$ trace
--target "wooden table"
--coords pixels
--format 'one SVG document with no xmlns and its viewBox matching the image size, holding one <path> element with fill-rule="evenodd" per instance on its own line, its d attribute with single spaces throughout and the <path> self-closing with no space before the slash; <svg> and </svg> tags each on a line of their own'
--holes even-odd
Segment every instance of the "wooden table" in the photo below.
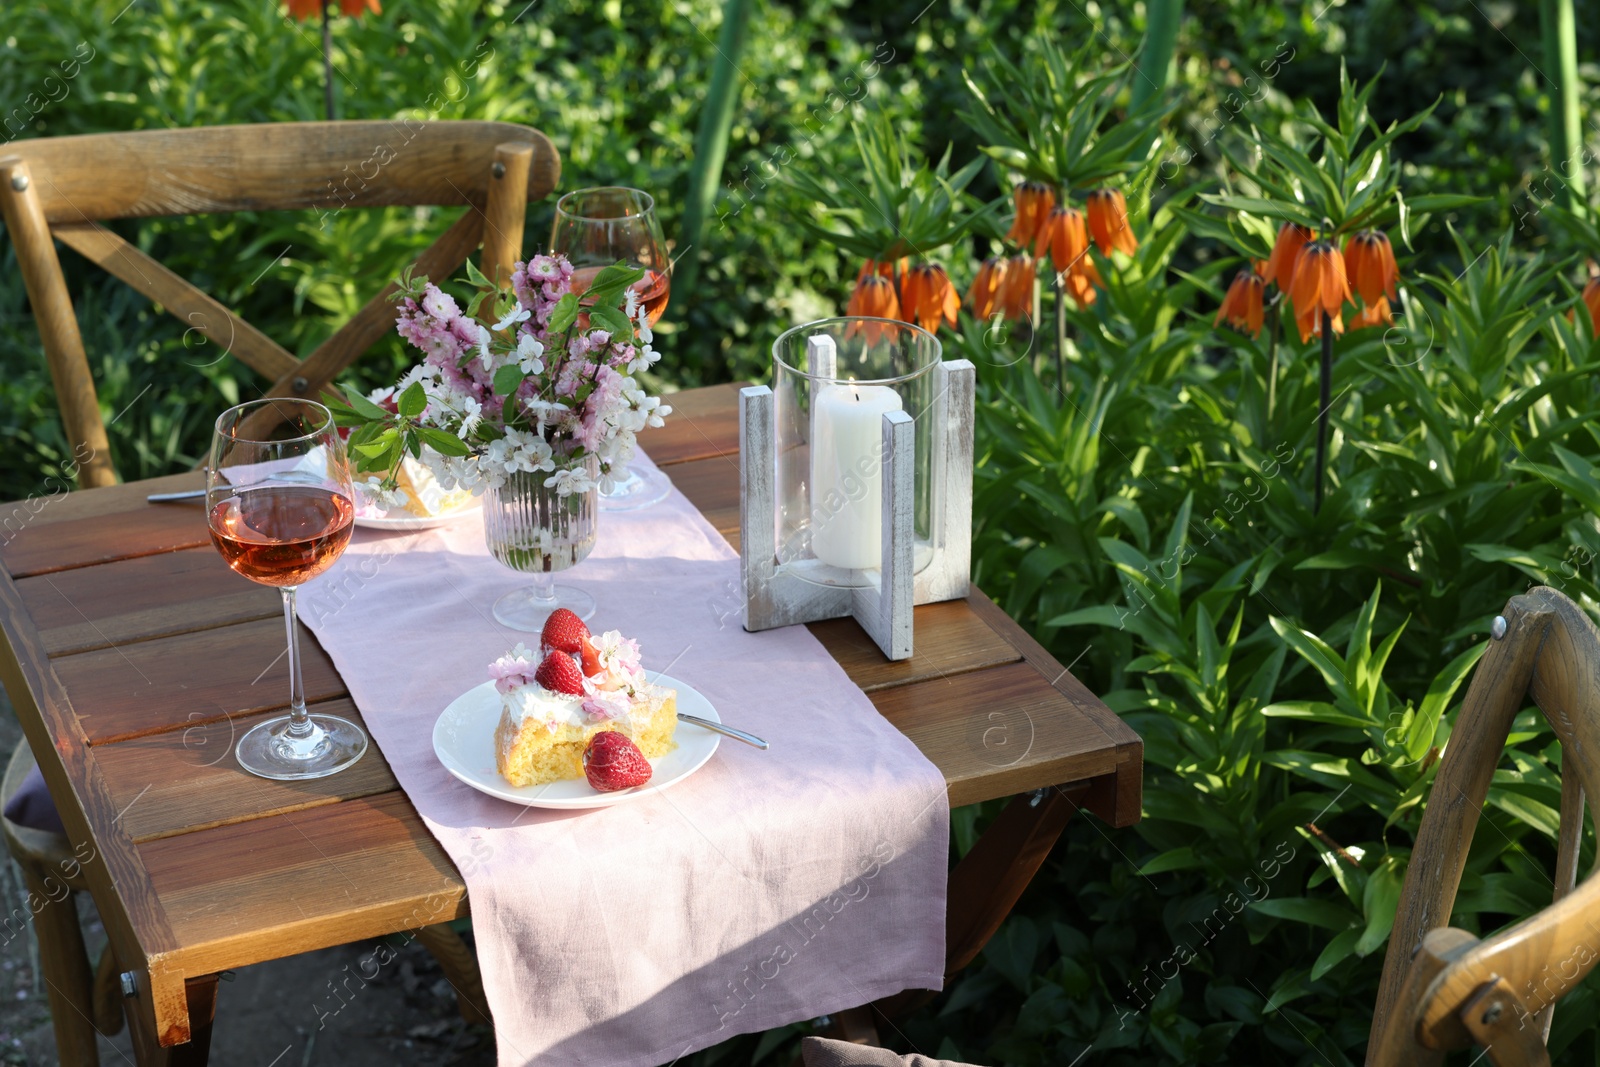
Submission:
<svg viewBox="0 0 1600 1067">
<path fill-rule="evenodd" d="M 264 716 L 280 712 L 287 692 L 280 597 L 229 572 L 209 543 L 201 509 L 193 504 L 148 505 L 145 494 L 200 486 L 198 473 L 68 494 L 46 484 L 30 501 L 0 507 L 0 672 L 74 844 L 91 841 L 97 857 L 84 867 L 118 963 L 137 977 L 130 1019 L 146 1058 L 204 1059 L 219 971 L 396 932 L 469 914 L 462 878 L 401 791 L 376 744 L 356 767 L 328 779 L 289 783 L 246 776 L 234 764 L 231 741 Z M 945 773 L 952 807 L 1008 796 L 1015 798 L 951 874 L 947 972 L 968 964 L 999 925 L 1080 805 L 1116 827 L 1135 822 L 1141 807 L 1142 743 L 1136 734 L 975 587 L 966 600 L 916 608 L 915 656 L 890 663 L 851 619 L 814 624 L 811 629 L 879 709 Z M 677 394 L 667 428 L 650 431 L 641 443 L 715 526 L 737 547 L 739 514 L 737 387 L 730 384 Z M 307 698 L 328 711 L 360 720 L 340 677 L 310 631 L 302 631 Z M 738 619 L 738 594 L 729 589 L 727 610 Z"/>
</svg>

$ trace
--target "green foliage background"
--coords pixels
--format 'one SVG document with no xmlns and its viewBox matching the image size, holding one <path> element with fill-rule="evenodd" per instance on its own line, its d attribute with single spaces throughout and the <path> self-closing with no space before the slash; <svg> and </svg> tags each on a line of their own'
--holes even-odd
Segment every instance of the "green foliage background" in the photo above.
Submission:
<svg viewBox="0 0 1600 1067">
<path fill-rule="evenodd" d="M 1532 580 L 1553 584 L 1593 610 L 1600 595 L 1600 439 L 1597 353 L 1588 326 L 1566 323 L 1585 244 L 1550 211 L 1538 26 L 1532 5 L 1445 0 L 1296 4 L 1217 0 L 1190 4 L 1179 42 L 1175 101 L 1150 212 L 1134 206 L 1142 249 L 1089 313 L 1073 313 L 1074 350 L 1059 381 L 1023 332 L 992 333 L 965 321 L 955 347 L 979 363 L 978 580 L 1147 738 L 1146 820 L 1130 832 L 1076 820 L 1019 908 L 974 967 L 890 1041 L 984 1064 L 1359 1062 L 1387 933 L 1420 809 L 1490 615 Z M 949 143 L 956 167 L 977 156 L 977 140 L 955 117 L 966 96 L 959 76 L 989 45 L 1026 57 L 1040 35 L 1102 43 L 1108 61 L 1138 50 L 1143 8 L 1130 4 L 798 1 L 755 8 L 720 208 L 699 244 L 700 290 L 669 308 L 661 373 L 672 386 L 765 376 L 770 340 L 789 325 L 841 309 L 857 265 L 805 234 L 776 172 L 791 167 L 823 182 L 852 173 L 851 117 L 883 114 L 935 160 Z M 564 187 L 615 181 L 658 191 L 668 237 L 675 235 L 721 11 L 708 0 L 568 4 L 390 0 L 382 17 L 335 24 L 342 116 L 503 119 L 542 127 L 563 151 Z M 1221 174 L 1220 145 L 1252 123 L 1280 132 L 1298 99 L 1332 108 L 1341 60 L 1362 80 L 1388 65 L 1373 108 L 1384 125 L 1443 97 L 1432 117 L 1400 144 L 1405 191 L 1473 193 L 1483 201 L 1422 226 L 1402 264 L 1414 301 L 1393 332 L 1353 334 L 1339 342 L 1329 500 L 1319 516 L 1309 510 L 1316 359 L 1288 343 L 1269 404 L 1265 346 L 1209 328 L 1230 260 L 1217 243 L 1189 235 L 1179 209 Z M 313 28 L 288 23 L 267 0 L 95 0 L 69 8 L 36 0 L 9 4 L 0 35 L 0 125 L 22 112 L 28 135 L 321 118 L 321 69 Z M 449 212 L 378 211 L 316 218 L 276 215 L 143 222 L 118 229 L 300 354 L 311 350 L 450 221 Z M 130 479 L 191 465 L 212 413 L 262 384 L 116 281 L 63 253 L 121 472 Z M 1535 711 L 1522 717 L 1477 838 L 1454 923 L 1486 933 L 1548 901 L 1560 755 Z M 40 493 L 67 453 L 10 245 L 0 244 L 0 496 Z M 1557 1061 L 1600 1061 L 1591 985 L 1556 1012 Z M 700 1053 L 699 1063 L 787 1062 L 799 1026 Z M 368 381 L 386 381 L 408 359 L 394 342 L 361 365 Z M 948 250 L 951 273 L 964 289 L 987 239 Z M 86 42 L 94 51 L 61 95 L 44 80 Z M 956 849 L 965 850 L 992 810 L 955 812 Z M 970 188 L 981 201 L 1004 191 L 1004 176 L 986 168 Z M 530 245 L 549 230 L 550 204 L 530 207 Z M 470 80 L 451 76 L 486 44 L 492 52 Z M 1584 114 L 1596 115 L 1595 70 L 1586 66 Z M 1579 55 L 1596 55 L 1596 31 L 1581 27 Z"/>
</svg>

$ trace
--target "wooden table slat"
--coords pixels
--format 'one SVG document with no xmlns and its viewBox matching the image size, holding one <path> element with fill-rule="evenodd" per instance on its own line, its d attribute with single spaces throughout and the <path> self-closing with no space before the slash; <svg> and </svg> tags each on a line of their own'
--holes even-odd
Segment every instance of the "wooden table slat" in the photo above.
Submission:
<svg viewBox="0 0 1600 1067">
<path fill-rule="evenodd" d="M 287 706 L 289 685 L 283 620 L 278 617 L 61 657 L 52 660 L 92 744 L 99 744 L 164 731 L 179 730 L 252 712 Z M 346 690 L 329 657 L 308 629 L 301 629 L 303 679 L 308 703 L 343 696 Z"/>
<path fill-rule="evenodd" d="M 212 547 L 206 546 L 35 576 L 16 583 L 51 655 L 90 650 L 282 615 L 282 600 L 277 590 L 252 583 L 230 570 Z"/>
<path fill-rule="evenodd" d="M 187 973 L 204 974 L 452 919 L 467 913 L 464 883 L 456 869 L 402 792 L 395 791 L 151 841 L 137 846 L 152 883 L 165 906 Z"/>
<path fill-rule="evenodd" d="M 913 657 L 902 661 L 888 661 L 872 639 L 853 618 L 829 620 L 807 626 L 857 685 L 869 694 L 879 690 L 1020 661 L 1020 654 L 962 600 L 920 606 L 914 610 L 914 626 L 923 639 L 914 643 Z"/>
<path fill-rule="evenodd" d="M 1099 726 L 1050 684 L 1031 664 L 1020 663 L 882 690 L 869 694 L 880 713 L 910 738 L 945 775 L 954 807 L 1046 786 L 1113 774 L 1117 768 L 1116 752 Z"/>
<path fill-rule="evenodd" d="M 122 813 L 123 830 L 137 843 L 396 790 L 400 787 L 375 740 L 364 757 L 345 773 L 303 781 L 277 781 L 241 774 L 232 753 L 241 736 L 275 711 L 209 721 L 173 732 L 141 736 L 95 749 L 114 803 Z M 312 704 L 311 712 L 339 715 L 366 727 L 360 713 L 348 698 Z"/>
<path fill-rule="evenodd" d="M 0 561 L 15 579 L 118 560 L 210 544 L 202 507 L 194 502 L 165 505 L 149 505 L 136 509 L 26 525 L 0 547 Z M 122 486 L 91 491 L 108 493 Z"/>
</svg>

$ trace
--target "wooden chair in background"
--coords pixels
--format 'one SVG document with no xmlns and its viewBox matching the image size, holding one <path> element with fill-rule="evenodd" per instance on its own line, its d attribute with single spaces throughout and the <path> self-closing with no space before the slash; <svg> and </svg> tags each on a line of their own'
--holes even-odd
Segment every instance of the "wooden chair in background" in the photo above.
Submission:
<svg viewBox="0 0 1600 1067">
<path fill-rule="evenodd" d="M 542 132 L 516 124 L 473 121 L 288 123 L 99 134 L 12 142 L 0 160 L 0 205 L 35 315 L 81 487 L 112 485 L 117 479 L 83 341 L 54 244 L 57 239 L 136 289 L 266 378 L 266 396 L 313 397 L 393 326 L 392 283 L 302 361 L 224 306 L 100 223 L 116 219 L 245 211 L 304 210 L 330 211 L 381 206 L 471 206 L 415 261 L 416 272 L 438 279 L 454 271 L 481 243 L 483 272 L 505 284 L 521 249 L 526 203 L 547 197 L 559 179 L 559 155 Z"/>
<path fill-rule="evenodd" d="M 130 132 L 11 142 L 0 162 L 0 210 L 17 255 L 83 488 L 114 484 L 117 478 L 86 352 L 54 242 L 58 240 L 110 272 L 264 376 L 267 396 L 314 397 L 395 324 L 392 282 L 305 359 L 298 359 L 227 308 L 100 223 L 116 219 L 229 212 L 463 205 L 470 207 L 413 264 L 416 273 L 442 279 L 482 245 L 481 270 L 505 286 L 521 252 L 526 204 L 547 197 L 559 180 L 560 158 L 545 134 L 528 127 L 494 121 L 297 123 Z M 63 1062 L 95 1063 L 95 1028 L 109 1034 L 120 1023 L 121 1004 L 107 998 L 117 967 L 109 952 L 91 969 L 70 897 L 43 910 L 35 927 Z M 457 992 L 458 1007 L 468 1022 L 487 1023 L 487 1010 L 473 953 L 447 923 L 416 931 Z M 31 887 L 73 853 L 67 838 L 6 824 L 6 843 Z M 166 1062 L 167 1053 L 133 1021 L 139 1062 Z M 9 798 L 33 758 L 21 749 L 6 777 Z"/>
<path fill-rule="evenodd" d="M 1590 877 L 1574 891 L 1583 826 L 1584 797 L 1600 791 L 1600 635 L 1582 611 L 1563 594 L 1542 586 L 1511 600 L 1494 624 L 1491 644 L 1479 663 L 1429 797 L 1405 881 L 1383 971 L 1366 1059 L 1368 1067 L 1409 1067 L 1442 1063 L 1446 1051 L 1480 1045 L 1493 1065 L 1549 1065 L 1546 1043 L 1555 1002 L 1576 987 L 1600 959 L 1600 879 Z M 1529 698 L 1539 707 L 1559 738 L 1562 754 L 1562 795 L 1554 904 L 1486 940 L 1447 925 L 1478 819 L 1513 721 Z"/>
</svg>

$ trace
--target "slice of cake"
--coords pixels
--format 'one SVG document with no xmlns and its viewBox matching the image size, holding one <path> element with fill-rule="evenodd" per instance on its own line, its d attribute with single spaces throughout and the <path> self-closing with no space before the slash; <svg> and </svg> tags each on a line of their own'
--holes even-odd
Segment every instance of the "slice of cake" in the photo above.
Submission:
<svg viewBox="0 0 1600 1067">
<path fill-rule="evenodd" d="M 537 654 L 520 643 L 488 668 L 502 699 L 502 714 L 495 732 L 497 771 L 513 785 L 519 787 L 585 777 L 584 756 L 591 740 L 598 734 L 613 730 L 630 739 L 646 759 L 658 757 L 675 749 L 676 691 L 649 682 L 641 666 L 637 643 L 612 630 L 595 637 L 572 612 L 559 608 L 546 623 Z"/>
</svg>

